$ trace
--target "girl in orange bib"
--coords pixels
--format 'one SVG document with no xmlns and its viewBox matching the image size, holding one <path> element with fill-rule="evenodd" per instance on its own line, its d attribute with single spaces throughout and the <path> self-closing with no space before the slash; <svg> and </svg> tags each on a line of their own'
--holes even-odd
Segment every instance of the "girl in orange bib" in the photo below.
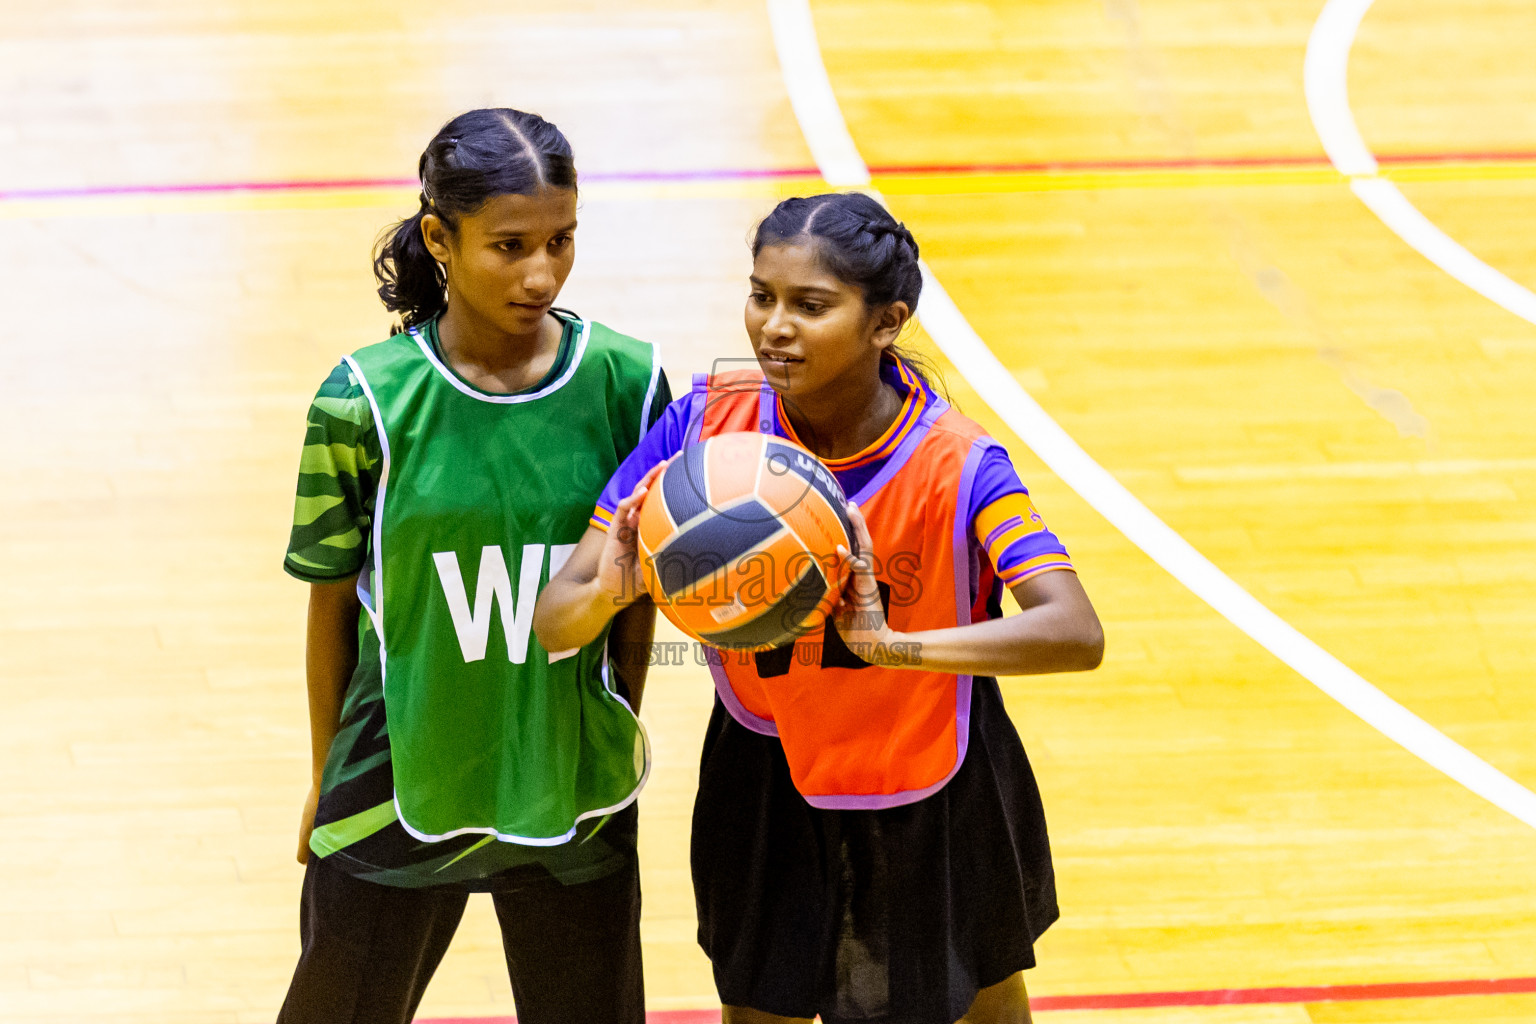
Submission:
<svg viewBox="0 0 1536 1024">
<path fill-rule="evenodd" d="M 1004 709 L 995 676 L 1092 669 L 1102 657 L 1102 630 L 1063 547 L 1037 514 L 1004 449 L 942 399 L 895 342 L 916 308 L 921 285 L 917 246 L 908 231 L 867 195 L 838 194 L 786 200 L 758 227 L 745 320 L 757 364 L 750 373 L 718 373 L 675 402 L 609 482 L 585 538 L 540 599 L 533 626 L 545 648 L 561 651 L 589 640 L 625 603 L 641 593 L 634 533 L 639 505 L 664 461 L 713 434 L 748 429 L 793 439 L 817 454 L 847 492 L 860 553 L 841 552 L 844 599 L 823 633 L 756 655 L 709 653 L 718 697 L 706 738 L 693 823 L 692 862 L 701 944 L 712 961 L 727 1024 L 821 1018 L 829 1024 L 937 1024 L 1029 1021 L 1022 971 L 1034 965 L 1033 942 L 1058 915 L 1043 809 L 1022 745 Z M 1023 611 L 1004 618 L 999 600 L 1006 585 Z"/>
</svg>

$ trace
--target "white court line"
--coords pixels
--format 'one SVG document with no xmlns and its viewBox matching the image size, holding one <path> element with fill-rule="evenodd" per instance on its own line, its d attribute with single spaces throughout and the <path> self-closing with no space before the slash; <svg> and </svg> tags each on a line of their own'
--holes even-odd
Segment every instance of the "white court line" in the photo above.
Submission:
<svg viewBox="0 0 1536 1024">
<path fill-rule="evenodd" d="M 1378 176 L 1378 163 L 1362 138 L 1348 102 L 1347 76 L 1350 53 L 1360 23 L 1375 0 L 1329 0 L 1312 29 L 1304 61 L 1304 83 L 1308 108 L 1318 136 L 1336 169 L 1351 179 L 1351 189 L 1364 204 L 1409 245 L 1454 278 L 1520 318 L 1536 324 L 1536 294 L 1479 259 L 1427 219 L 1391 181 Z"/>
<path fill-rule="evenodd" d="M 1536 795 L 1408 711 L 1263 605 L 1163 522 L 1082 449 L 1017 382 L 980 338 L 925 263 L 921 320 L 930 336 L 987 404 L 1061 478 L 1122 533 L 1184 585 L 1258 643 L 1365 722 L 1419 758 L 1528 825 L 1536 827 Z M 857 186 L 869 183 L 869 172 L 855 149 L 850 155 L 842 143 L 853 144 L 825 71 L 807 0 L 766 0 L 786 86 L 813 154 L 834 153 L 836 163 L 823 171 L 828 183 Z"/>
<path fill-rule="evenodd" d="M 787 86 L 792 106 L 807 144 L 824 179 L 834 187 L 868 187 L 870 174 L 852 138 L 833 93 L 815 33 L 809 2 L 777 2 L 771 0 L 768 5 L 773 37 L 783 78 Z"/>
</svg>

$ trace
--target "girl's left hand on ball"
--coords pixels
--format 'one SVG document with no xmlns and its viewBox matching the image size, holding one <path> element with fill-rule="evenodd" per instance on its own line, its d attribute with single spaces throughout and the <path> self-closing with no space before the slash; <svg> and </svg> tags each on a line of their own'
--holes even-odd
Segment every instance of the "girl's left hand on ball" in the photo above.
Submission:
<svg viewBox="0 0 1536 1024">
<path fill-rule="evenodd" d="M 859 553 L 855 555 L 839 544 L 841 599 L 834 613 L 834 623 L 843 640 L 853 653 L 872 664 L 878 664 L 887 659 L 880 657 L 880 652 L 889 651 L 892 644 L 900 639 L 900 635 L 890 628 L 886 618 L 873 568 L 875 560 L 872 540 L 862 513 L 854 503 L 849 502 L 847 511 Z"/>
</svg>

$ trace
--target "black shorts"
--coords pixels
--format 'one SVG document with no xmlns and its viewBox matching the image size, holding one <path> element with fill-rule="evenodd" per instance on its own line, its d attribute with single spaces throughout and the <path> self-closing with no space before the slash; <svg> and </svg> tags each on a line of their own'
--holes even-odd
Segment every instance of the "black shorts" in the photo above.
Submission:
<svg viewBox="0 0 1536 1024">
<path fill-rule="evenodd" d="M 301 955 L 277 1024 L 408 1024 L 455 932 L 470 894 L 461 886 L 405 888 L 378 884 L 353 876 L 312 854 L 304 878 L 300 911 Z M 640 890 L 637 860 L 632 855 L 621 869 L 595 880 L 567 885 L 550 876 L 491 896 L 499 921 L 518 1020 L 526 1024 L 569 1024 L 573 1022 L 643 1024 L 645 1015 L 639 926 Z"/>
<path fill-rule="evenodd" d="M 693 822 L 692 863 L 701 945 L 711 960 L 721 1002 L 786 1016 L 884 1024 L 951 1024 L 965 1014 L 977 992 L 1035 964 L 1032 944 L 1059 915 L 1044 815 L 1039 792 L 1016 730 L 1008 718 L 995 679 L 978 678 L 973 688 L 969 751 L 959 771 L 940 792 L 913 804 L 882 810 L 818 810 L 794 789 L 779 741 L 753 732 L 734 722 L 717 700 L 705 741 Z"/>
</svg>

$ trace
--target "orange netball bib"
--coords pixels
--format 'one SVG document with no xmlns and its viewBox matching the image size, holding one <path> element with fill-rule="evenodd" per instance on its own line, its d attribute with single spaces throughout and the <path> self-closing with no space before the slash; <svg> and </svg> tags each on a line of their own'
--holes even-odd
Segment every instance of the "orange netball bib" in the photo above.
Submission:
<svg viewBox="0 0 1536 1024">
<path fill-rule="evenodd" d="M 857 656 L 829 623 L 824 631 L 769 652 L 707 651 L 720 698 L 737 722 L 756 732 L 780 738 L 796 789 L 814 806 L 831 809 L 874 809 L 915 802 L 937 791 L 955 774 L 966 755 L 972 676 L 872 666 Z M 981 568 L 969 536 L 968 497 L 982 454 L 997 443 L 935 395 L 920 415 L 897 428 L 903 431 L 880 470 L 851 497 L 865 514 L 877 558 L 875 572 L 891 627 L 904 633 L 970 624 Z M 696 379 L 688 444 L 731 431 L 774 431 L 776 396 L 760 376 L 733 372 L 728 378 Z"/>
</svg>

